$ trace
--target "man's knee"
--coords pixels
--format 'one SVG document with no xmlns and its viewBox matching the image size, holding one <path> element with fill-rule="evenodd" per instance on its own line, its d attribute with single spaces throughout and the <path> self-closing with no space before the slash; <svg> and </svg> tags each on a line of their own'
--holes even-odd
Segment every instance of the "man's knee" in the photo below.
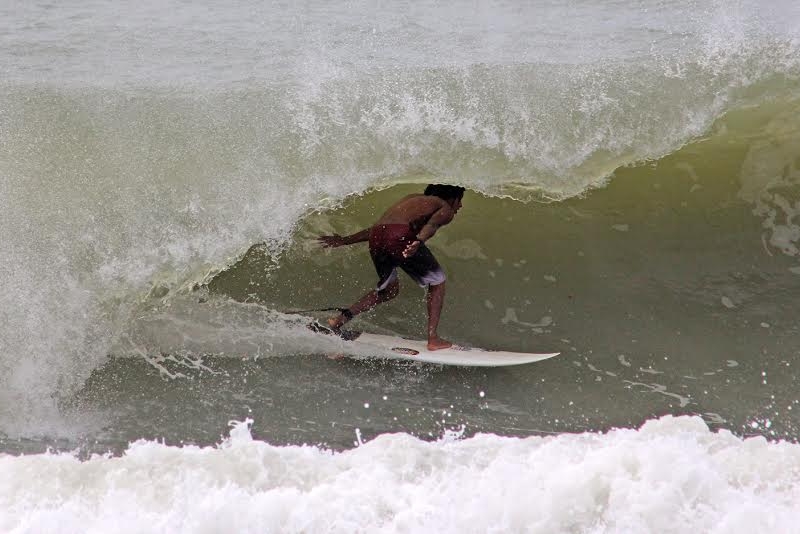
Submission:
<svg viewBox="0 0 800 534">
<path fill-rule="evenodd" d="M 445 287 L 445 281 L 441 281 L 441 282 L 434 284 L 429 284 L 426 286 L 426 290 L 429 294 L 444 291 Z"/>
<path fill-rule="evenodd" d="M 394 299 L 399 293 L 399 280 L 394 280 L 386 286 L 383 290 L 379 291 L 379 294 L 384 301 Z"/>
</svg>

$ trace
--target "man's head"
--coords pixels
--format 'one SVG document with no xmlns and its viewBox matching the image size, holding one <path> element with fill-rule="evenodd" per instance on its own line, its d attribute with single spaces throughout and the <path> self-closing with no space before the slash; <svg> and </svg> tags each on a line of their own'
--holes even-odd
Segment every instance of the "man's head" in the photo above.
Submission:
<svg viewBox="0 0 800 534">
<path fill-rule="evenodd" d="M 465 191 L 465 187 L 443 184 L 429 184 L 423 193 L 428 196 L 436 196 L 448 202 L 456 213 L 461 206 L 461 200 Z"/>
</svg>

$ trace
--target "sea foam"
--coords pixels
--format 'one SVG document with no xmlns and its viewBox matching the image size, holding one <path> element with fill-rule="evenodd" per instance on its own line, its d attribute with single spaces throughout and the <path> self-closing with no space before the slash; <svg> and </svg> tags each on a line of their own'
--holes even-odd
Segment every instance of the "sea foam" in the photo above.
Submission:
<svg viewBox="0 0 800 534">
<path fill-rule="evenodd" d="M 66 452 L 26 456 L 0 456 L 0 529 L 4 532 L 523 532 L 793 532 L 800 517 L 800 445 L 784 442 L 769 442 L 762 437 L 742 439 L 726 431 L 711 432 L 699 417 L 664 417 L 646 422 L 639 430 L 619 429 L 604 433 L 567 434 L 521 439 L 482 434 L 462 440 L 449 436 L 430 443 L 405 434 L 384 434 L 351 450 L 335 452 L 312 446 L 276 446 L 251 438 L 249 421 L 232 423 L 231 435 L 215 447 L 173 446 L 143 440 L 132 443 L 122 456 L 95 456 L 85 462 Z"/>
</svg>

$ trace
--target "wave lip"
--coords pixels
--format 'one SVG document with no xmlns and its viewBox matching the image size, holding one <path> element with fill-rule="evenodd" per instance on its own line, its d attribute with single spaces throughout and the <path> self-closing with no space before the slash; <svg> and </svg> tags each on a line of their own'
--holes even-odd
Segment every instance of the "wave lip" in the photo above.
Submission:
<svg viewBox="0 0 800 534">
<path fill-rule="evenodd" d="M 0 468 L 6 475 L 0 483 L 0 530 L 28 532 L 102 532 L 123 524 L 126 531 L 172 532 L 176 531 L 305 532 L 439 531 L 444 532 L 528 531 L 533 532 L 712 532 L 793 531 L 800 513 L 800 445 L 761 438 L 741 439 L 726 431 L 710 432 L 700 417 L 664 417 L 646 422 L 640 429 L 520 439 L 485 434 L 462 440 L 451 434 L 436 442 L 425 442 L 404 434 L 382 435 L 352 450 L 336 453 L 310 446 L 274 446 L 252 439 L 248 421 L 234 424 L 229 437 L 216 447 L 173 447 L 143 440 L 131 444 L 122 457 L 96 456 L 83 462 L 66 453 L 16 457 L 0 455 Z"/>
</svg>

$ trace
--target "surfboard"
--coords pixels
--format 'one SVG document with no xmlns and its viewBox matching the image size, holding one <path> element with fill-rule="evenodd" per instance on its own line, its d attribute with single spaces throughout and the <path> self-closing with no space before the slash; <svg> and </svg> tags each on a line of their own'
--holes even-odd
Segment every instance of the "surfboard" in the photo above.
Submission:
<svg viewBox="0 0 800 534">
<path fill-rule="evenodd" d="M 360 356 L 367 353 L 376 358 L 405 360 L 445 365 L 476 367 L 496 367 L 517 365 L 533 363 L 554 357 L 561 353 L 526 353 L 488 350 L 458 346 L 434 351 L 427 350 L 427 341 L 408 339 L 400 337 L 351 331 L 345 331 L 343 336 L 347 339 L 344 345 L 352 344 Z"/>
</svg>

